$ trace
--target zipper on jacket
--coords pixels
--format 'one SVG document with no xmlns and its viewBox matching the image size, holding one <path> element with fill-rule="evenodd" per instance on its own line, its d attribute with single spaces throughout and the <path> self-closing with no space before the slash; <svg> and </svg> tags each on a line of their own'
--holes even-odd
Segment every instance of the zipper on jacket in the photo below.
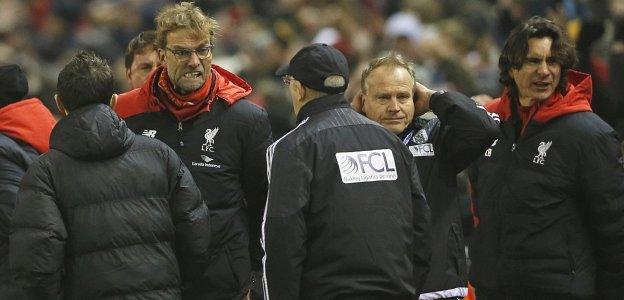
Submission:
<svg viewBox="0 0 624 300">
<path fill-rule="evenodd" d="M 178 126 L 177 133 L 179 145 L 180 147 L 184 147 L 184 143 L 182 139 L 183 133 L 183 127 L 182 122 L 178 122 Z"/>
</svg>

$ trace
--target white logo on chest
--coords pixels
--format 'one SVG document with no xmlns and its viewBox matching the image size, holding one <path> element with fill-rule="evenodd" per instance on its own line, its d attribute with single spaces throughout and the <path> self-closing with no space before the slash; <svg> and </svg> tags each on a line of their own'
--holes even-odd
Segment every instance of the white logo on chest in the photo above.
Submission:
<svg viewBox="0 0 624 300">
<path fill-rule="evenodd" d="M 351 152 L 343 152 L 335 154 L 337 163 L 340 171 L 342 182 L 347 184 L 351 183 L 377 181 L 390 181 L 398 179 L 395 162 L 391 149 L 379 149 L 378 150 Z"/>
<path fill-rule="evenodd" d="M 205 133 L 204 137 L 206 140 L 204 144 L 202 144 L 202 146 L 201 150 L 205 152 L 214 152 L 214 146 L 213 148 L 214 140 L 214 139 L 219 130 L 219 128 L 217 127 L 213 129 L 206 129 L 206 133 Z"/>
<path fill-rule="evenodd" d="M 547 155 L 547 151 L 548 151 L 552 144 L 552 140 L 547 142 L 540 142 L 540 143 L 537 149 L 538 151 L 538 155 L 534 156 L 533 161 L 533 163 L 537 164 L 544 165 L 545 159 Z"/>
</svg>

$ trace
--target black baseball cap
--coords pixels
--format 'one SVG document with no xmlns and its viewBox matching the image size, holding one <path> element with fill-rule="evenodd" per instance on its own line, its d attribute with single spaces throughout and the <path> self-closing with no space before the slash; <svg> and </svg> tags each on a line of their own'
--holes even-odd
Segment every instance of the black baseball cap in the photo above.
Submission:
<svg viewBox="0 0 624 300">
<path fill-rule="evenodd" d="M 316 43 L 303 48 L 295 54 L 288 64 L 281 67 L 274 73 L 278 76 L 291 75 L 305 86 L 318 91 L 330 94 L 337 94 L 345 91 L 347 87 L 349 78 L 349 70 L 348 63 L 344 55 L 338 50 L 333 47 L 326 44 Z M 324 84 L 326 78 L 333 75 L 342 76 L 345 80 L 345 85 L 338 87 L 331 87 Z"/>
<path fill-rule="evenodd" d="M 0 107 L 20 101 L 28 94 L 28 83 L 25 75 L 20 66 L 14 64 L 8 65 L 0 66 Z"/>
</svg>

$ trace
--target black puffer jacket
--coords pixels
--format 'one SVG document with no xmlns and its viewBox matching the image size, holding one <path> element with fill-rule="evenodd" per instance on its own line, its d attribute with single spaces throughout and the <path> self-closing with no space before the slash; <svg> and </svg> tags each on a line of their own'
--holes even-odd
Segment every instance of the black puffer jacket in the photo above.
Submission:
<svg viewBox="0 0 624 300">
<path fill-rule="evenodd" d="M 108 106 L 99 104 L 80 108 L 58 123 L 51 135 L 51 150 L 31 165 L 22 182 L 18 195 L 10 237 L 10 263 L 17 283 L 36 299 L 176 299 L 181 297 L 181 280 L 196 278 L 203 269 L 208 244 L 209 228 L 208 212 L 188 171 L 174 152 L 157 140 L 134 135 Z"/>
<path fill-rule="evenodd" d="M 25 99 L 5 106 L 0 109 L 0 299 L 7 299 L 18 300 L 23 298 L 21 291 L 10 281 L 9 264 L 9 230 L 20 182 L 30 164 L 42 153 L 49 150 L 49 138 L 53 127 L 56 122 L 51 113 L 38 98 Z"/>
<path fill-rule="evenodd" d="M 14 288 L 10 280 L 8 256 L 9 252 L 9 228 L 14 207 L 19 184 L 27 168 L 38 155 L 35 149 L 28 145 L 12 139 L 0 133 L 0 299 L 19 299 L 19 291 Z"/>
</svg>

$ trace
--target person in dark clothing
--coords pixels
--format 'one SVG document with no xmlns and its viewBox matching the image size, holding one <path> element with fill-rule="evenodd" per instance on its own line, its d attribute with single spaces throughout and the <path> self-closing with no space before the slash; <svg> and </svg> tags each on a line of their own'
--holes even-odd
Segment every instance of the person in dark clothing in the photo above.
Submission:
<svg viewBox="0 0 624 300">
<path fill-rule="evenodd" d="M 206 264 L 209 245 L 209 213 L 189 172 L 175 153 L 162 142 L 133 134 L 105 102 L 113 105 L 116 99 L 111 68 L 102 60 L 90 52 L 80 52 L 59 73 L 55 98 L 60 112 L 65 116 L 53 129 L 50 140 L 50 151 L 35 161 L 24 176 L 18 194 L 10 237 L 10 267 L 16 283 L 31 299 L 181 299 L 183 285 L 201 275 Z"/>
<path fill-rule="evenodd" d="M 302 49 L 293 57 L 288 65 L 277 72 L 288 85 L 298 125 L 295 129 L 270 146 L 267 152 L 269 191 L 263 227 L 263 243 L 265 251 L 265 299 L 412 299 L 419 294 L 428 270 L 430 251 L 428 236 L 429 220 L 429 209 L 423 195 L 415 164 L 408 150 L 395 135 L 351 109 L 343 95 L 348 83 L 348 67 L 346 59 L 337 49 L 324 44 L 313 44 Z"/>
<path fill-rule="evenodd" d="M 620 299 L 624 293 L 624 173 L 617 135 L 614 130 L 591 111 L 592 81 L 590 76 L 570 69 L 576 61 L 574 47 L 568 43 L 561 28 L 552 22 L 540 17 L 533 17 L 516 28 L 506 41 L 499 60 L 500 80 L 505 87 L 502 97 L 490 103 L 485 108 L 499 115 L 501 132 L 497 139 L 471 169 L 471 180 L 474 191 L 474 209 L 476 224 L 470 244 L 471 267 L 469 277 L 479 300 L 498 299 Z"/>
<path fill-rule="evenodd" d="M 270 124 L 266 112 L 245 99 L 253 90 L 243 79 L 212 63 L 215 31 L 218 27 L 216 21 L 206 16 L 199 8 L 188 1 L 162 8 L 156 19 L 156 41 L 162 66 L 152 72 L 142 87 L 120 95 L 116 110 L 134 132 L 163 141 L 178 153 L 193 175 L 211 212 L 211 262 L 202 276 L 188 292 L 197 299 L 226 300 L 242 298 L 249 288 L 260 281 L 262 252 L 260 244 L 260 225 L 266 197 L 267 182 L 265 160 L 265 151 L 272 141 Z"/>
<path fill-rule="evenodd" d="M 56 121 L 49 110 L 36 98 L 24 99 L 28 92 L 28 83 L 25 75 L 18 65 L 0 66 L 0 299 L 23 299 L 25 295 L 20 290 L 16 288 L 11 279 L 9 271 L 9 230 L 20 182 L 31 163 L 41 154 L 49 151 L 49 136 Z"/>
<path fill-rule="evenodd" d="M 478 107 L 473 100 L 459 93 L 453 92 L 434 92 L 416 81 L 413 66 L 399 54 L 391 53 L 385 56 L 371 60 L 363 72 L 361 83 L 361 91 L 352 104 L 354 108 L 399 136 L 415 158 L 425 195 L 431 208 L 432 220 L 432 254 L 429 271 L 420 299 L 461 299 L 467 295 L 467 275 L 465 249 L 462 228 L 458 187 L 456 178 L 458 174 L 481 155 L 493 141 L 498 133 L 498 125 L 487 113 L 483 107 Z M 434 115 L 426 112 L 433 110 Z"/>
</svg>

